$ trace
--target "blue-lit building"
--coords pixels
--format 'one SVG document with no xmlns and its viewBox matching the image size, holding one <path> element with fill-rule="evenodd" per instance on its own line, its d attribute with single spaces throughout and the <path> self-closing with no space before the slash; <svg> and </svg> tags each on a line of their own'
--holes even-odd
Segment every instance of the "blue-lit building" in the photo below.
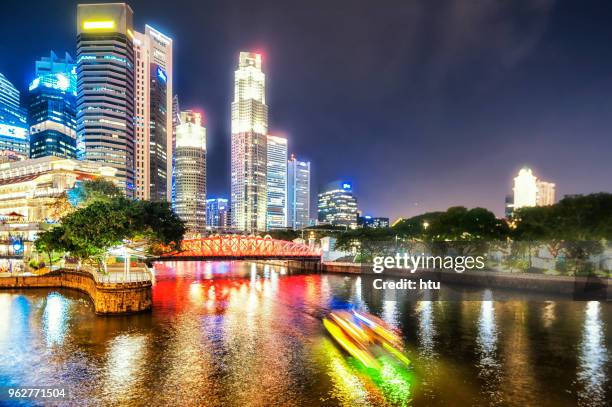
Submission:
<svg viewBox="0 0 612 407">
<path fill-rule="evenodd" d="M 214 228 L 226 228 L 230 226 L 229 211 L 229 204 L 228 199 L 220 198 L 211 198 L 206 200 L 206 223 L 207 227 Z"/>
<path fill-rule="evenodd" d="M 66 53 L 65 59 L 60 59 L 51 51 L 50 57 L 44 57 L 36 63 L 35 78 L 29 86 L 28 105 L 28 123 L 30 136 L 29 151 L 30 158 L 38 158 L 48 156 L 55 156 L 67 158 L 76 158 L 76 74 L 75 65 L 70 55 Z"/>
<path fill-rule="evenodd" d="M 23 158 L 27 158 L 29 149 L 28 140 L 27 123 L 25 111 L 21 108 L 20 101 L 20 93 L 14 85 L 0 72 L 0 152 L 3 156 L 7 153 L 14 154 Z"/>
<path fill-rule="evenodd" d="M 335 226 L 342 226 L 353 229 L 357 227 L 358 211 L 357 200 L 353 194 L 352 183 L 341 181 L 336 181 L 328 184 L 318 196 L 318 220 L 319 224 L 327 224 Z"/>
<path fill-rule="evenodd" d="M 366 215 L 358 218 L 358 223 L 360 227 L 371 228 L 388 228 L 390 224 L 389 218 L 385 217 L 373 217 L 369 215 Z"/>
</svg>

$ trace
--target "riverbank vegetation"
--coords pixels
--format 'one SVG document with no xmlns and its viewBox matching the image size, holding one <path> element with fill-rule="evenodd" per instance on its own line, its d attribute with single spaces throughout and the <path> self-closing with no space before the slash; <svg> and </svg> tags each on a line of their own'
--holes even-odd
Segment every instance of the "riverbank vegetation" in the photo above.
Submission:
<svg viewBox="0 0 612 407">
<path fill-rule="evenodd" d="M 36 252 L 45 254 L 51 265 L 58 256 L 68 256 L 79 263 L 90 262 L 96 265 L 101 270 L 105 271 L 107 262 L 111 249 L 121 247 L 127 252 L 136 247 L 142 249 L 143 253 L 158 254 L 163 250 L 173 250 L 182 241 L 185 231 L 184 223 L 171 209 L 168 202 L 137 201 L 125 198 L 119 189 L 108 180 L 85 181 L 70 197 L 71 208 L 66 208 L 65 212 L 58 222 L 39 234 L 35 243 Z"/>
<path fill-rule="evenodd" d="M 599 193 L 590 195 L 566 197 L 554 205 L 548 206 L 523 208 L 516 210 L 512 219 L 499 219 L 491 212 L 483 208 L 450 207 L 447 211 L 427 213 L 401 220 L 391 227 L 382 229 L 363 228 L 332 233 L 336 239 L 336 249 L 355 252 L 357 262 L 370 262 L 373 256 L 389 255 L 399 252 L 413 253 L 423 251 L 439 255 L 455 255 L 459 256 L 497 253 L 491 259 L 497 266 L 512 271 L 542 271 L 534 261 L 539 253 L 546 252 L 546 257 L 551 258 L 553 265 L 551 272 L 555 274 L 592 274 L 601 268 L 599 264 L 594 264 L 592 259 L 604 253 L 612 242 L 612 194 Z"/>
</svg>

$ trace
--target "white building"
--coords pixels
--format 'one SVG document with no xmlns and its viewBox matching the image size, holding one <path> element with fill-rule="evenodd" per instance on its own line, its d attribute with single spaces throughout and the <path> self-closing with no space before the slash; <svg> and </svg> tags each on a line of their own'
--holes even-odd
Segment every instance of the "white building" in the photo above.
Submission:
<svg viewBox="0 0 612 407">
<path fill-rule="evenodd" d="M 171 183 L 173 147 L 173 79 L 172 40 L 149 25 L 145 25 L 145 33 L 133 32 L 133 42 L 135 58 L 135 128 L 136 138 L 135 161 L 135 196 L 139 199 L 149 199 L 158 201 L 171 199 L 172 187 Z"/>
<path fill-rule="evenodd" d="M 536 206 L 544 206 L 553 205 L 555 202 L 555 184 L 553 183 L 537 180 L 537 191 Z"/>
<path fill-rule="evenodd" d="M 288 227 L 296 230 L 304 228 L 309 226 L 310 210 L 310 162 L 299 161 L 293 154 L 288 162 L 288 196 L 287 200 L 288 204 Z"/>
<path fill-rule="evenodd" d="M 57 209 L 52 205 L 58 197 L 75 187 L 79 181 L 93 180 L 100 177 L 113 181 L 117 171 L 115 168 L 101 165 L 100 163 L 52 156 L 44 157 L 0 164 L 0 216 L 4 217 L 14 215 L 28 222 L 44 222 L 50 219 L 57 220 L 53 213 Z"/>
<path fill-rule="evenodd" d="M 287 228 L 287 159 L 288 155 L 287 146 L 287 138 L 269 135 L 267 137 L 267 229 Z"/>
<path fill-rule="evenodd" d="M 188 110 L 180 113 L 180 122 L 176 127 L 176 144 L 174 174 L 174 194 L 172 202 L 174 210 L 179 217 L 186 222 L 186 226 L 189 233 L 202 233 L 206 227 L 206 130 L 203 124 L 201 113 Z"/>
<path fill-rule="evenodd" d="M 238 68 L 235 72 L 235 81 L 234 98 L 231 108 L 231 211 L 232 226 L 239 230 L 249 232 L 266 230 L 267 185 L 267 148 L 268 110 L 265 99 L 265 75 L 262 70 L 262 58 L 260 54 L 248 52 L 241 52 L 239 56 L 239 63 Z"/>
<path fill-rule="evenodd" d="M 555 184 L 539 180 L 533 173 L 531 169 L 525 167 L 520 170 L 518 174 L 514 179 L 514 188 L 513 186 L 514 197 L 512 207 L 514 210 L 524 207 L 543 206 L 555 204 Z"/>
</svg>

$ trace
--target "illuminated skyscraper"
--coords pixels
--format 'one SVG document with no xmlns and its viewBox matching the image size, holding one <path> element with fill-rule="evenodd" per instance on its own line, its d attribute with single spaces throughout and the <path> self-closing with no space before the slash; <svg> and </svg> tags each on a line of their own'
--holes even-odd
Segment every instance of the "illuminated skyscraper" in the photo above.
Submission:
<svg viewBox="0 0 612 407">
<path fill-rule="evenodd" d="M 555 202 L 555 184 L 549 182 L 538 180 L 537 185 L 538 189 L 537 196 L 537 203 L 536 201 L 537 206 L 544 206 L 553 205 Z"/>
<path fill-rule="evenodd" d="M 180 122 L 176 128 L 176 148 L 175 152 L 173 208 L 179 217 L 185 221 L 188 232 L 193 233 L 200 233 L 204 231 L 206 226 L 206 130 L 203 125 L 201 113 L 188 110 L 180 113 Z"/>
<path fill-rule="evenodd" d="M 66 158 L 76 158 L 76 67 L 71 57 L 67 52 L 64 59 L 60 59 L 51 50 L 50 57 L 44 57 L 36 63 L 35 78 L 29 86 L 28 105 L 28 122 L 30 137 L 30 145 L 29 154 L 31 158 L 38 158 L 48 156 L 54 156 Z"/>
<path fill-rule="evenodd" d="M 206 225 L 212 228 L 223 229 L 229 227 L 229 204 L 227 199 L 221 198 L 212 198 L 206 200 Z"/>
<path fill-rule="evenodd" d="M 0 72 L 0 152 L 4 153 L 13 154 L 17 157 L 24 158 L 28 156 L 29 145 L 28 144 L 26 115 L 24 111 L 20 106 L 20 93 L 12 83 L 8 81 L 4 75 Z"/>
<path fill-rule="evenodd" d="M 172 188 L 171 184 L 173 137 L 173 115 L 172 50 L 172 40 L 150 26 L 146 25 L 144 34 L 134 31 L 134 49 L 136 65 L 135 119 L 136 123 L 136 163 L 136 197 L 140 199 L 149 199 L 158 201 L 171 199 Z"/>
<path fill-rule="evenodd" d="M 287 139 L 280 137 L 268 135 L 267 138 L 267 229 L 287 228 Z"/>
<path fill-rule="evenodd" d="M 514 195 L 513 208 L 518 209 L 522 207 L 527 207 L 536 206 L 537 198 L 537 177 L 534 176 L 531 169 L 527 168 L 522 168 L 514 179 L 514 185 L 513 189 Z"/>
<path fill-rule="evenodd" d="M 331 183 L 326 186 L 323 192 L 318 195 L 318 221 L 323 224 L 329 224 L 335 226 L 345 226 L 352 229 L 357 228 L 357 220 L 358 212 L 357 201 L 352 192 L 352 185 L 347 182 L 336 181 Z"/>
<path fill-rule="evenodd" d="M 134 118 L 134 97 L 135 83 L 133 39 L 133 11 L 126 3 L 101 3 L 99 4 L 78 4 L 77 10 L 77 148 L 79 157 L 116 168 L 119 187 L 125 188 L 128 197 L 134 197 L 135 145 Z"/>
<path fill-rule="evenodd" d="M 296 230 L 304 228 L 309 226 L 310 210 L 310 162 L 299 161 L 293 154 L 288 162 L 288 227 Z"/>
<path fill-rule="evenodd" d="M 174 170 L 175 162 L 176 140 L 176 129 L 180 121 L 180 111 L 179 104 L 178 95 L 174 94 L 172 102 L 172 151 L 173 153 L 171 157 L 172 162 L 171 183 L 171 195 L 173 198 L 175 191 L 175 180 L 174 176 L 175 172 Z"/>
<path fill-rule="evenodd" d="M 522 168 L 514 179 L 514 185 L 513 190 L 514 194 L 512 208 L 514 210 L 524 207 L 543 206 L 551 205 L 555 203 L 555 184 L 540 180 L 535 176 L 530 168 Z"/>
<path fill-rule="evenodd" d="M 266 230 L 267 184 L 267 148 L 268 110 L 265 100 L 265 75 L 262 70 L 262 59 L 260 54 L 247 52 L 240 52 L 238 68 L 235 72 L 235 81 L 234 98 L 231 108 L 231 200 L 232 224 L 236 229 L 249 232 Z"/>
</svg>

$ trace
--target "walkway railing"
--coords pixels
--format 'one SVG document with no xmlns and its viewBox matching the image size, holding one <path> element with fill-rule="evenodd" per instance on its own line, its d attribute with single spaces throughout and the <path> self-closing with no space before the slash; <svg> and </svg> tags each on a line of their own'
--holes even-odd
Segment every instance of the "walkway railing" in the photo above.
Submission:
<svg viewBox="0 0 612 407">
<path fill-rule="evenodd" d="M 152 281 L 152 276 L 150 272 L 136 271 L 130 271 L 129 273 L 117 272 L 110 272 L 106 274 L 101 273 L 97 272 L 92 274 L 96 282 L 101 283 L 120 283 L 143 282 L 148 282 Z"/>
<path fill-rule="evenodd" d="M 134 266 L 130 268 L 129 272 L 127 272 L 121 267 L 108 266 L 108 272 L 104 273 L 93 267 L 87 265 L 83 265 L 80 270 L 90 273 L 97 283 L 122 283 L 145 282 L 149 282 L 153 281 L 153 273 L 145 266 Z M 71 270 L 75 268 L 67 268 Z"/>
</svg>

